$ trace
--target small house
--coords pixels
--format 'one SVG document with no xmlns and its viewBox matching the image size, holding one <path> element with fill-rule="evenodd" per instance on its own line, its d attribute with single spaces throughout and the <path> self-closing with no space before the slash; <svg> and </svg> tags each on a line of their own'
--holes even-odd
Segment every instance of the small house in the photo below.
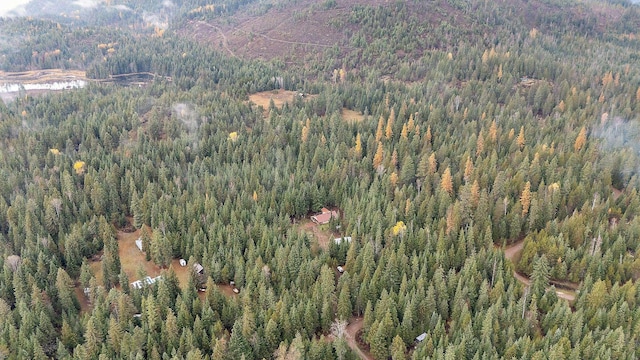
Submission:
<svg viewBox="0 0 640 360">
<path fill-rule="evenodd" d="M 342 237 L 340 238 L 335 238 L 334 240 L 335 244 L 341 244 L 344 240 L 344 242 L 349 243 L 353 240 L 352 239 L 351 237 Z"/>
<path fill-rule="evenodd" d="M 135 239 L 135 243 L 138 249 L 142 252 L 143 252 L 143 243 L 142 238 L 138 238 L 136 241 Z"/>
<path fill-rule="evenodd" d="M 198 274 L 204 274 L 204 269 L 202 265 L 198 263 L 195 263 L 193 266 L 193 268 L 197 275 Z"/>
<path fill-rule="evenodd" d="M 426 333 L 423 333 L 421 334 L 415 338 L 415 340 L 418 344 L 419 343 L 425 340 L 427 335 Z"/>
<path fill-rule="evenodd" d="M 339 214 L 335 211 L 331 211 L 325 208 L 321 208 L 321 213 L 311 216 L 311 220 L 315 223 L 319 225 L 327 224 L 328 223 L 333 219 L 337 219 L 339 218 Z"/>
</svg>

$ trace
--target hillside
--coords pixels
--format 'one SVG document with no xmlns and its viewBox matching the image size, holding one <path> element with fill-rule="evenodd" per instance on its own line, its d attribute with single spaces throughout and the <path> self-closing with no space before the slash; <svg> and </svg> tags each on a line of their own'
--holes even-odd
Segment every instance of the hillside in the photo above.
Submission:
<svg viewBox="0 0 640 360">
<path fill-rule="evenodd" d="M 313 360 L 396 359 L 636 359 L 640 337 L 640 216 L 640 116 L 640 18 L 637 5 L 615 0 L 388 1 L 302 0 L 62 1 L 58 13 L 48 12 L 45 0 L 36 0 L 34 16 L 0 19 L 0 152 L 0 359 L 179 359 L 208 360 L 309 359 Z"/>
</svg>

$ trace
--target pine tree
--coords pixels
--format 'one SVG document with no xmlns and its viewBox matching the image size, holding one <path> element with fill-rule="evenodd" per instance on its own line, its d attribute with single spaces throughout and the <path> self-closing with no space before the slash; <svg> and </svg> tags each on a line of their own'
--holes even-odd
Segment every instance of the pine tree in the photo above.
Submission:
<svg viewBox="0 0 640 360">
<path fill-rule="evenodd" d="M 405 342 L 403 340 L 399 335 L 396 335 L 393 340 L 391 344 L 390 351 L 392 360 L 405 360 L 406 358 L 405 354 L 406 348 Z"/>
</svg>

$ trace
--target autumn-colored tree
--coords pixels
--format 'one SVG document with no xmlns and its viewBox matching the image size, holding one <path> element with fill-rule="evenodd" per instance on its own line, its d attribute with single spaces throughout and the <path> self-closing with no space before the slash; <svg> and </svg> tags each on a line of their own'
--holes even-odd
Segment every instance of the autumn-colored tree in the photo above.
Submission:
<svg viewBox="0 0 640 360">
<path fill-rule="evenodd" d="M 448 167 L 447 167 L 444 172 L 440 184 L 442 189 L 448 193 L 449 195 L 453 195 L 453 181 L 450 168 Z"/>
<path fill-rule="evenodd" d="M 378 121 L 378 124 L 376 130 L 375 136 L 375 140 L 379 142 L 382 138 L 384 129 L 384 119 L 382 115 L 381 115 Z"/>
<path fill-rule="evenodd" d="M 305 124 L 302 129 L 301 135 L 301 139 L 302 143 L 306 143 L 308 138 L 310 127 L 310 119 L 307 119 Z"/>
<path fill-rule="evenodd" d="M 378 169 L 382 164 L 384 156 L 383 146 L 381 142 L 378 142 L 378 144 L 376 152 L 373 159 L 373 167 L 374 169 Z"/>
<path fill-rule="evenodd" d="M 526 141 L 524 131 L 524 127 L 522 126 L 516 140 L 517 142 L 517 144 L 521 151 L 523 149 L 526 143 Z"/>
<path fill-rule="evenodd" d="M 393 135 L 393 128 L 395 120 L 395 113 L 393 108 L 392 108 L 389 116 L 387 122 L 385 132 L 385 136 L 388 141 Z"/>
<path fill-rule="evenodd" d="M 467 159 L 465 165 L 463 179 L 464 177 L 465 182 L 468 182 L 470 179 L 473 173 L 474 167 L 473 169 L 473 164 L 470 157 L 467 157 Z"/>
<path fill-rule="evenodd" d="M 497 141 L 497 137 L 498 133 L 497 124 L 495 120 L 493 120 L 490 127 L 489 131 L 489 135 L 491 142 L 495 143 Z"/>
<path fill-rule="evenodd" d="M 435 153 L 431 153 L 431 154 L 428 159 L 428 173 L 430 174 L 434 174 L 437 170 L 437 161 L 435 155 Z"/>
<path fill-rule="evenodd" d="M 478 137 L 476 143 L 476 156 L 480 156 L 484 151 L 484 136 L 482 131 L 482 129 L 478 135 Z"/>
<path fill-rule="evenodd" d="M 574 150 L 577 152 L 581 150 L 584 146 L 586 143 L 587 138 L 586 133 L 586 128 L 582 127 L 574 143 Z"/>
<path fill-rule="evenodd" d="M 362 154 L 362 148 L 361 137 L 359 133 L 356 136 L 354 151 L 356 158 L 360 158 Z"/>
<path fill-rule="evenodd" d="M 529 181 L 527 181 L 521 195 L 520 200 L 522 207 L 522 216 L 526 216 L 529 210 L 529 207 L 531 203 L 531 196 L 532 196 L 530 188 L 531 185 Z"/>
</svg>

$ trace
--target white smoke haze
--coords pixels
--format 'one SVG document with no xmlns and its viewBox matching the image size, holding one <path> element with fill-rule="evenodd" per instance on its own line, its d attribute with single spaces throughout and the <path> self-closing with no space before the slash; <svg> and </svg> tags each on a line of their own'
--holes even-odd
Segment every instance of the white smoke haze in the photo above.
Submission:
<svg viewBox="0 0 640 360">
<path fill-rule="evenodd" d="M 113 8 L 120 11 L 125 11 L 130 12 L 134 10 L 127 6 L 122 4 L 117 4 L 119 5 L 113 5 L 112 8 Z"/>
<path fill-rule="evenodd" d="M 194 106 L 189 104 L 183 103 L 177 103 L 172 106 L 172 110 L 173 114 L 177 119 L 181 121 L 184 126 L 187 130 L 186 135 L 188 140 L 190 140 L 192 149 L 197 149 L 198 143 L 198 131 L 200 123 L 198 121 L 198 114 Z"/>
<path fill-rule="evenodd" d="M 631 121 L 618 116 L 611 117 L 607 112 L 602 114 L 599 126 L 594 129 L 593 134 L 594 137 L 600 139 L 600 146 L 605 155 L 623 156 L 623 160 L 620 165 L 620 171 L 623 176 L 625 185 L 634 175 L 640 173 L 640 123 L 636 120 Z"/>
<path fill-rule="evenodd" d="M 96 7 L 100 4 L 100 0 L 77 0 L 73 2 L 73 4 L 82 8 L 87 9 Z"/>
<path fill-rule="evenodd" d="M 185 103 L 177 103 L 172 106 L 172 110 L 175 117 L 183 123 L 190 133 L 196 131 L 199 126 L 197 119 L 197 113 L 193 106 Z"/>
<path fill-rule="evenodd" d="M 163 4 L 164 7 L 168 8 L 175 7 L 175 4 L 170 0 L 164 0 L 162 4 Z"/>
<path fill-rule="evenodd" d="M 167 29 L 168 27 L 168 23 L 166 20 L 162 20 L 160 16 L 156 14 L 146 12 L 143 12 L 143 20 L 148 24 L 150 24 L 161 29 Z"/>
</svg>

